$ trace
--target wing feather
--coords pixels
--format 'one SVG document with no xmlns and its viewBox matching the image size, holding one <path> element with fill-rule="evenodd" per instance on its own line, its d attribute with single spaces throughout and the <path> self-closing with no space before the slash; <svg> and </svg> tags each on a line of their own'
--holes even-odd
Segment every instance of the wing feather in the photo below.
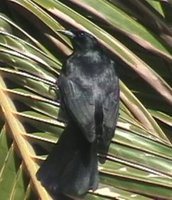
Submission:
<svg viewBox="0 0 172 200">
<path fill-rule="evenodd" d="M 59 87 L 61 95 L 61 98 L 65 108 L 75 122 L 79 125 L 82 130 L 82 131 L 89 142 L 93 142 L 96 138 L 95 129 L 94 112 L 95 110 L 92 96 L 93 97 L 91 88 L 87 89 L 85 89 L 80 85 L 64 76 L 60 76 L 58 82 Z"/>
<path fill-rule="evenodd" d="M 119 83 L 118 79 L 114 78 L 112 82 L 111 81 L 112 86 L 109 90 L 107 94 L 106 93 L 106 97 L 103 103 L 103 128 L 102 135 L 99 142 L 98 143 L 98 152 L 104 154 L 106 154 L 108 151 L 111 140 L 113 138 L 117 122 L 118 118 L 119 108 Z M 98 160 L 102 163 L 104 163 L 106 159 L 105 158 L 101 158 Z"/>
</svg>

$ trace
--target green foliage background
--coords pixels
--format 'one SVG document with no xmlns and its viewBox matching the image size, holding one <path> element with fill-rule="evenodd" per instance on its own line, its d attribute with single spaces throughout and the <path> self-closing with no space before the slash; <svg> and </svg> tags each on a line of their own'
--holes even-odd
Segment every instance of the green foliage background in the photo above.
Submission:
<svg viewBox="0 0 172 200">
<path fill-rule="evenodd" d="M 115 60 L 120 78 L 120 99 L 120 115 L 115 136 L 112 141 L 105 165 L 99 165 L 100 177 L 99 189 L 94 192 L 89 192 L 86 198 L 92 200 L 97 199 L 101 200 L 106 199 L 146 200 L 153 199 L 172 199 L 172 86 L 172 27 L 172 2 L 160 0 L 129 0 L 125 1 L 113 0 L 12 0 L 0 0 L 0 120 L 0 198 L 4 200 L 13 200 L 38 199 L 47 200 L 51 198 L 37 180 L 35 174 L 41 163 L 59 137 L 64 127 L 63 123 L 57 120 L 59 108 L 58 97 L 52 89 L 60 71 L 63 62 L 72 51 L 72 47 L 68 39 L 58 34 L 56 30 L 63 29 L 76 28 L 88 31 L 95 35 L 111 53 L 111 57 Z"/>
</svg>

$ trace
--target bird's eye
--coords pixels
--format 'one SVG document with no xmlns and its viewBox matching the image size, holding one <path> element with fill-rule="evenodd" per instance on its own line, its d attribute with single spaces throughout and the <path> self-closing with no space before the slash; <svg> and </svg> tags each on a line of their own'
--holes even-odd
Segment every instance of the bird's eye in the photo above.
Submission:
<svg viewBox="0 0 172 200">
<path fill-rule="evenodd" d="M 78 34 L 80 35 L 78 36 L 83 37 L 84 35 L 84 33 L 82 32 Z"/>
</svg>

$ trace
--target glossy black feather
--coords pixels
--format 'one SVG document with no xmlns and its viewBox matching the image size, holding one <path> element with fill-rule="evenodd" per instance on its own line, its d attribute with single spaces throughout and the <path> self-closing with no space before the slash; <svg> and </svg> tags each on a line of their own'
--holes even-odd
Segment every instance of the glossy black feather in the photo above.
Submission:
<svg viewBox="0 0 172 200">
<path fill-rule="evenodd" d="M 97 153 L 106 154 L 109 148 L 110 143 L 114 133 L 118 117 L 119 103 L 119 81 L 115 71 L 115 65 L 103 48 L 93 36 L 83 31 L 65 31 L 64 34 L 70 35 L 74 48 L 74 53 L 67 59 L 57 83 L 60 91 L 61 101 L 62 107 L 68 120 L 68 125 L 55 148 L 41 167 L 38 173 L 38 177 L 41 181 L 41 182 L 55 198 L 59 192 L 70 195 L 77 196 L 82 196 L 90 189 L 95 190 L 98 184 Z M 99 161 L 104 164 L 105 158 L 100 158 Z"/>
<path fill-rule="evenodd" d="M 72 124 L 68 124 L 62 135 L 45 162 L 42 165 L 40 169 L 37 174 L 42 183 L 50 193 L 54 197 L 52 198 L 60 200 L 60 195 L 62 193 L 74 196 L 81 196 L 85 194 L 89 189 L 96 190 L 98 183 L 97 160 L 96 146 L 92 143 L 89 143 L 84 137 L 79 128 Z"/>
<path fill-rule="evenodd" d="M 108 151 L 109 145 L 114 133 L 118 116 L 119 102 L 119 81 L 116 75 L 114 63 L 104 51 L 98 43 L 94 43 L 97 44 L 91 48 L 84 48 L 83 50 L 75 51 L 74 52 L 67 61 L 60 76 L 58 81 L 58 85 L 60 90 L 62 102 L 68 114 L 72 120 L 76 122 L 81 129 L 86 138 L 89 142 L 93 142 L 96 138 L 98 145 L 98 151 L 104 154 Z M 102 116 L 102 120 L 100 120 L 97 124 L 96 121 L 99 116 Z M 95 114 L 96 107 L 99 107 L 99 114 Z"/>
</svg>

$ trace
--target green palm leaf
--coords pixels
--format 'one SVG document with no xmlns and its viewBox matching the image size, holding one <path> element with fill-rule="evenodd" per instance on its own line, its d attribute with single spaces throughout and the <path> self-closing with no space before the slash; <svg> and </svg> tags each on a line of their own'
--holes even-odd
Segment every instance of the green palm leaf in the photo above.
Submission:
<svg viewBox="0 0 172 200">
<path fill-rule="evenodd" d="M 99 165 L 100 177 L 99 188 L 94 193 L 90 191 L 85 199 L 137 199 L 141 200 L 156 199 L 172 199 L 172 178 L 171 173 L 172 159 L 171 152 L 172 148 L 171 141 L 172 120 L 171 113 L 172 96 L 171 79 L 171 64 L 172 60 L 171 53 L 171 39 L 172 35 L 170 26 L 171 20 L 171 2 L 149 0 L 139 1 L 129 1 L 87 0 L 78 1 L 74 0 L 66 1 L 51 0 L 47 1 L 35 0 L 4 0 L 0 16 L 0 103 L 1 109 L 0 128 L 0 194 L 4 200 L 12 199 L 16 200 L 31 199 L 52 199 L 37 180 L 35 174 L 46 154 L 51 151 L 52 146 L 58 139 L 65 125 L 57 119 L 59 109 L 58 96 L 52 89 L 60 71 L 62 63 L 70 52 L 72 47 L 68 40 L 57 33 L 57 29 L 68 28 L 78 28 L 92 32 L 109 51 L 112 57 L 116 61 L 121 79 L 120 83 L 121 93 L 120 114 L 116 134 L 111 143 L 106 164 Z"/>
</svg>

